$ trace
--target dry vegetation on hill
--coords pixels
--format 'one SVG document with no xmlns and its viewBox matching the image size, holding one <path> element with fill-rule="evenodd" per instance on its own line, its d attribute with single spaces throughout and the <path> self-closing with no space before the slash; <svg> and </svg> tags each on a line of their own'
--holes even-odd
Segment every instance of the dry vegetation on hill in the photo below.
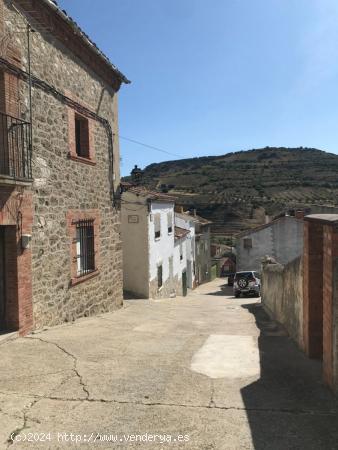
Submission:
<svg viewBox="0 0 338 450">
<path fill-rule="evenodd" d="M 176 195 L 180 202 L 188 207 L 195 207 L 201 214 L 214 221 L 214 233 L 229 234 L 264 222 L 265 214 L 275 216 L 288 209 L 314 205 L 338 205 L 338 155 L 310 148 L 268 148 L 244 151 L 218 156 L 195 158 L 152 164 L 145 169 L 144 182 L 150 187 L 159 189 Z"/>
</svg>

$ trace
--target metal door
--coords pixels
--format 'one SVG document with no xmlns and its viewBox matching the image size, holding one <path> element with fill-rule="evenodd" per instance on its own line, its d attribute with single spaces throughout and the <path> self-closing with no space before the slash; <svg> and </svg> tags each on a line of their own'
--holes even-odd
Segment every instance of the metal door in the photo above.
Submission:
<svg viewBox="0 0 338 450">
<path fill-rule="evenodd" d="M 183 273 L 182 271 L 182 286 L 183 296 L 186 296 L 187 294 L 187 274 L 185 270 Z"/>
</svg>

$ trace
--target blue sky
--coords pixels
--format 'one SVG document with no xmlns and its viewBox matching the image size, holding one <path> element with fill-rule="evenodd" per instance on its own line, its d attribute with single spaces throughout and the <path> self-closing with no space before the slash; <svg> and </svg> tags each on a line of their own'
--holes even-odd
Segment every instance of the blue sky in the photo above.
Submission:
<svg viewBox="0 0 338 450">
<path fill-rule="evenodd" d="M 338 153 L 338 5 L 336 0 L 99 0 L 59 0 L 58 4 L 70 14 L 128 78 L 132 80 L 132 84 L 122 86 L 119 97 L 120 134 L 186 157 L 223 154 L 232 151 L 270 146 L 308 146 Z M 127 175 L 135 163 L 143 167 L 151 163 L 178 158 L 121 140 L 121 173 Z"/>
</svg>

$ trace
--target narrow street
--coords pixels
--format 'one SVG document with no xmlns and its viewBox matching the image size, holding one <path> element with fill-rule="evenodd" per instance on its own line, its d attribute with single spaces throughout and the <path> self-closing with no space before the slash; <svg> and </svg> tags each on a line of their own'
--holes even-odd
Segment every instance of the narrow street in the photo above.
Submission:
<svg viewBox="0 0 338 450">
<path fill-rule="evenodd" d="M 288 450 L 295 449 L 338 449 L 338 402 L 322 384 L 320 364 L 305 357 L 279 327 L 270 321 L 255 298 L 235 299 L 223 280 L 216 280 L 191 292 L 188 297 L 155 301 L 128 300 L 120 311 L 46 330 L 26 337 L 0 343 L 0 418 L 1 448 L 121 448 L 254 449 Z M 39 442 L 7 442 L 12 432 L 21 437 L 30 433 L 39 433 Z M 134 442 L 130 435 L 162 435 L 154 442 Z M 65 433 L 81 436 L 81 443 L 65 441 Z M 104 442 L 111 435 L 117 435 L 118 443 Z M 186 442 L 178 442 L 178 435 L 186 436 Z M 44 441 L 43 433 L 51 439 Z"/>
</svg>

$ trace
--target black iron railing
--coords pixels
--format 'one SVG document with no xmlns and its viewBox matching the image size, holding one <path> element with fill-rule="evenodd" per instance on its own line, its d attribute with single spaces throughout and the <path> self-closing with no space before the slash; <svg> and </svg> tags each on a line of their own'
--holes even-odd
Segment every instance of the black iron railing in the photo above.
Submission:
<svg viewBox="0 0 338 450">
<path fill-rule="evenodd" d="M 30 123 L 0 112 L 0 177 L 3 176 L 20 180 L 32 180 L 31 149 Z"/>
<path fill-rule="evenodd" d="M 77 270 L 77 276 L 80 277 L 85 275 L 91 272 L 95 271 L 95 255 L 94 232 L 94 219 L 84 219 L 76 222 L 76 248 Z"/>
</svg>

